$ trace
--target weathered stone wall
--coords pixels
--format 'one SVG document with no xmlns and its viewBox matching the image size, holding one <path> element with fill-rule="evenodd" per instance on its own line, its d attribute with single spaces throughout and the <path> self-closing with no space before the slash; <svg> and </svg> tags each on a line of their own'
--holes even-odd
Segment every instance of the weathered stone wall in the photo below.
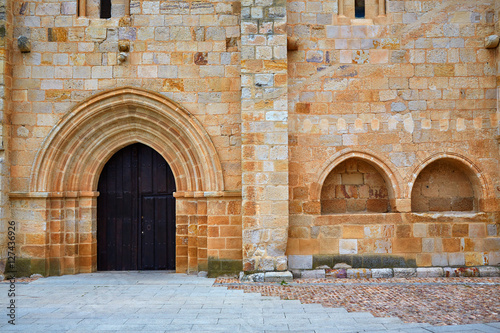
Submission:
<svg viewBox="0 0 500 333">
<path fill-rule="evenodd" d="M 195 116 L 204 126 L 218 150 L 223 165 L 225 182 L 228 189 L 240 189 L 241 184 L 240 157 L 240 57 L 238 46 L 240 32 L 238 3 L 227 2 L 139 1 L 131 3 L 131 18 L 93 19 L 76 16 L 77 1 L 58 1 L 54 2 L 15 2 L 14 7 L 15 26 L 14 37 L 22 35 L 29 37 L 32 43 L 32 51 L 23 55 L 14 47 L 14 75 L 13 106 L 16 110 L 13 120 L 13 157 L 16 162 L 13 166 L 14 177 L 12 185 L 12 191 L 28 191 L 30 168 L 37 150 L 52 127 L 72 106 L 101 91 L 124 86 L 140 87 L 158 92 L 180 104 Z M 120 43 L 129 45 L 126 62 L 120 63 L 117 59 Z"/>
</svg>

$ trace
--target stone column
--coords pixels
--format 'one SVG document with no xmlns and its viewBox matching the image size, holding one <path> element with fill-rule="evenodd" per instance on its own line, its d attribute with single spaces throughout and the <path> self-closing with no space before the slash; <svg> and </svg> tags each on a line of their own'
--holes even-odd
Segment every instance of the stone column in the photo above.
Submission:
<svg viewBox="0 0 500 333">
<path fill-rule="evenodd" d="M 241 80 L 242 90 L 241 107 L 242 129 L 242 214 L 243 236 L 243 270 L 248 271 L 262 271 L 287 270 L 287 260 L 285 254 L 288 235 L 288 124 L 287 99 L 287 65 L 286 0 L 243 0 L 242 4 L 241 21 Z"/>
</svg>

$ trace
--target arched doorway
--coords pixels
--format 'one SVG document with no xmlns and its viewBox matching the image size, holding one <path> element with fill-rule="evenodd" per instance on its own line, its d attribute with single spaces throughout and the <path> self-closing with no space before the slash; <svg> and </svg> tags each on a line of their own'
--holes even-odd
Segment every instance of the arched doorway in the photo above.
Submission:
<svg viewBox="0 0 500 333">
<path fill-rule="evenodd" d="M 113 155 L 102 170 L 99 180 L 98 187 L 100 194 L 97 200 L 97 270 L 154 270 L 175 269 L 175 199 L 172 195 L 175 191 L 175 179 L 169 165 L 161 155 L 151 148 L 141 143 L 136 143 L 123 148 Z"/>
<path fill-rule="evenodd" d="M 153 149 L 167 161 L 175 178 L 176 209 L 175 213 L 176 231 L 175 270 L 180 273 L 201 268 L 206 270 L 208 259 L 207 226 L 207 199 L 226 197 L 221 163 L 211 138 L 197 118 L 180 105 L 158 93 L 131 87 L 121 87 L 116 89 L 100 93 L 77 105 L 63 117 L 50 132 L 36 156 L 30 180 L 30 192 L 22 195 L 38 200 L 44 211 L 42 220 L 47 226 L 47 243 L 37 245 L 43 254 L 38 257 L 46 263 L 46 271 L 51 275 L 92 272 L 97 270 L 97 210 L 99 178 L 106 163 L 115 153 L 132 144 L 141 143 Z"/>
</svg>

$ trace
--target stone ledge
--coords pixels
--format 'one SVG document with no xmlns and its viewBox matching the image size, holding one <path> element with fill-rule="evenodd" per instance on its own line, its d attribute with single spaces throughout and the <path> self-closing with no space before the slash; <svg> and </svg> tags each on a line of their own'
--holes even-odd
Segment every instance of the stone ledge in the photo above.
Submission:
<svg viewBox="0 0 500 333">
<path fill-rule="evenodd" d="M 356 268 L 336 268 L 330 269 L 325 266 L 320 269 L 293 269 L 293 278 L 314 279 L 327 279 L 348 278 L 352 279 L 385 278 L 409 278 L 458 277 L 500 277 L 500 267 L 492 266 L 468 267 L 432 267 L 410 268 L 378 268 L 374 269 Z M 258 273 L 247 275 L 241 273 L 240 274 L 240 281 L 245 282 L 271 282 L 292 281 L 292 272 L 274 272 Z"/>
<path fill-rule="evenodd" d="M 293 281 L 293 275 L 290 271 L 283 272 L 274 272 L 256 273 L 247 275 L 240 271 L 239 280 L 243 282 L 276 282 L 280 283 L 284 281 L 285 282 L 289 282 Z"/>
</svg>

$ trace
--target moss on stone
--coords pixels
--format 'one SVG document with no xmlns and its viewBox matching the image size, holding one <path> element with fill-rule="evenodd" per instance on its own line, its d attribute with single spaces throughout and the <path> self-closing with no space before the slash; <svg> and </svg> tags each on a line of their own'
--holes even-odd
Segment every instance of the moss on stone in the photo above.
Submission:
<svg viewBox="0 0 500 333">
<path fill-rule="evenodd" d="M 31 262 L 31 274 L 40 274 L 44 276 L 46 276 L 46 267 L 45 269 L 46 260 L 44 259 L 32 259 Z"/>
<path fill-rule="evenodd" d="M 223 275 L 229 275 L 238 274 L 242 269 L 242 260 L 221 259 L 217 258 L 209 257 L 208 260 L 208 277 L 217 277 Z"/>
<path fill-rule="evenodd" d="M 31 274 L 31 259 L 27 258 L 16 258 L 15 263 L 13 266 L 8 262 L 5 269 L 5 274 L 8 278 L 10 276 L 21 277 L 29 277 Z"/>
<path fill-rule="evenodd" d="M 50 276 L 56 276 L 61 275 L 60 263 L 60 259 L 56 258 L 50 258 L 49 261 L 49 272 L 48 272 Z"/>
</svg>

